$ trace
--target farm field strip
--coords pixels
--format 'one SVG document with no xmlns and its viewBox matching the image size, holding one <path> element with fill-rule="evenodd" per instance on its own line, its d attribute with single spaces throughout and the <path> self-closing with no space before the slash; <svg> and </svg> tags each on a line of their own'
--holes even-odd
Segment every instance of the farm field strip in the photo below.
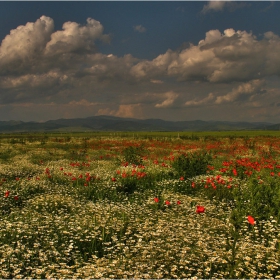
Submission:
<svg viewBox="0 0 280 280">
<path fill-rule="evenodd" d="M 280 212 L 280 138 L 272 135 L 240 135 L 212 133 L 207 134 L 142 134 L 110 133 L 58 134 L 14 134 L 0 136 L 0 278 L 148 278 L 280 278 Z"/>
</svg>

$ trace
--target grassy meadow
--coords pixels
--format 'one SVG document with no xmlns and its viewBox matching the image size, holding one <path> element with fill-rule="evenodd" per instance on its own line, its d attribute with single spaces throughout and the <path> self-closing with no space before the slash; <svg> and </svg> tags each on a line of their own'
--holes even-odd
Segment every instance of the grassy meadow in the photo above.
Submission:
<svg viewBox="0 0 280 280">
<path fill-rule="evenodd" d="M 139 278 L 143 279 L 172 278 L 280 278 L 280 136 L 280 132 L 242 132 L 169 133 L 165 132 L 113 133 L 60 133 L 0 134 L 0 278 Z"/>
</svg>

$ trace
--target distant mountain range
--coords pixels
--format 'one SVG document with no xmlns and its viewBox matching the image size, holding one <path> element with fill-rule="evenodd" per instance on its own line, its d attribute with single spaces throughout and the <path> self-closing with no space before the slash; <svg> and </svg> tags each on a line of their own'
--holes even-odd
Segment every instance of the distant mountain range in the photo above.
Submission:
<svg viewBox="0 0 280 280">
<path fill-rule="evenodd" d="M 276 124 L 261 122 L 239 122 L 217 121 L 203 121 L 199 120 L 189 121 L 167 121 L 159 119 L 145 119 L 143 120 L 131 118 L 123 118 L 108 116 L 93 116 L 93 117 L 69 119 L 50 120 L 45 122 L 33 122 L 11 121 L 0 121 L 0 132 L 36 132 L 60 131 L 64 132 L 71 131 L 213 131 L 236 130 L 280 130 L 280 123 Z"/>
</svg>

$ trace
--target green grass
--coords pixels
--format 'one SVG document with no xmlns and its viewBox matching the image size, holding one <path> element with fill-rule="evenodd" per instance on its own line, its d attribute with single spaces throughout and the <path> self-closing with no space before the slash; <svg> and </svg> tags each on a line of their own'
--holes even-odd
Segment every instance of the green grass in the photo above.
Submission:
<svg viewBox="0 0 280 280">
<path fill-rule="evenodd" d="M 139 139 L 167 138 L 166 140 L 177 138 L 188 139 L 207 138 L 222 138 L 226 137 L 235 138 L 254 137 L 258 136 L 271 137 L 280 137 L 280 131 L 258 130 L 239 130 L 235 131 L 233 130 L 231 131 L 209 131 L 193 132 L 189 131 L 167 132 L 145 132 L 141 131 L 129 132 L 107 132 L 103 131 L 85 132 L 74 132 L 76 131 L 68 132 L 48 132 L 44 133 L 40 132 L 34 133 L 0 133 L 0 139 L 10 139 L 12 140 L 21 139 L 17 141 L 23 141 L 23 139 L 27 141 L 37 141 L 48 140 L 48 138 L 55 138 L 62 139 L 74 137 L 74 138 L 79 137 L 87 138 L 89 137 L 100 138 L 104 137 L 109 138 L 126 138 Z"/>
</svg>

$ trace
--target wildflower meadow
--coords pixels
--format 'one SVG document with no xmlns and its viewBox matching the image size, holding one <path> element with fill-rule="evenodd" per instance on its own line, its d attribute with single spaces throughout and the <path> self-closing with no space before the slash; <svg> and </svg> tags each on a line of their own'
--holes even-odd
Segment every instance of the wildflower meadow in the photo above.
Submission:
<svg viewBox="0 0 280 280">
<path fill-rule="evenodd" d="M 242 136 L 233 134 L 218 136 L 214 133 L 207 135 L 169 135 L 159 133 L 153 136 L 145 135 L 98 134 L 26 133 L 27 134 L 0 134 L 0 278 L 139 278 L 143 279 L 174 278 L 222 278 L 226 279 L 241 278 L 280 278 L 280 211 L 280 137 L 261 135 Z"/>
</svg>

